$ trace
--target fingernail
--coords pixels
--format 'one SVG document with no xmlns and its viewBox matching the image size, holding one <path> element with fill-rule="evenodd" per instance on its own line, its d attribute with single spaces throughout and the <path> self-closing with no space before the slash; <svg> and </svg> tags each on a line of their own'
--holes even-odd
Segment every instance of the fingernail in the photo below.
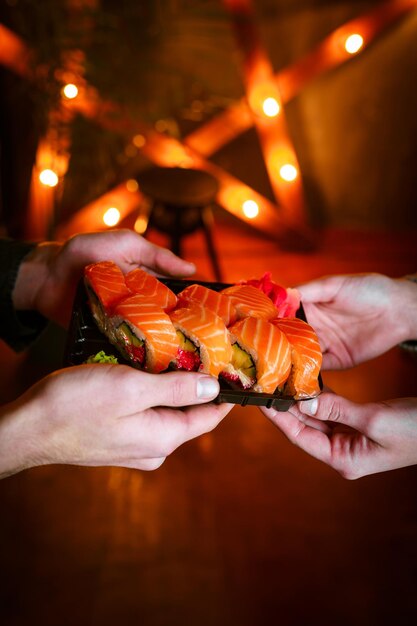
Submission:
<svg viewBox="0 0 417 626">
<path fill-rule="evenodd" d="M 205 376 L 207 377 L 202 377 L 198 379 L 197 386 L 197 397 L 201 399 L 206 399 L 213 398 L 217 396 L 219 392 L 219 384 L 217 380 L 209 376 Z"/>
<path fill-rule="evenodd" d="M 319 399 L 315 398 L 314 399 L 300 402 L 299 408 L 302 413 L 312 416 L 316 415 L 318 408 L 318 400 Z"/>
</svg>

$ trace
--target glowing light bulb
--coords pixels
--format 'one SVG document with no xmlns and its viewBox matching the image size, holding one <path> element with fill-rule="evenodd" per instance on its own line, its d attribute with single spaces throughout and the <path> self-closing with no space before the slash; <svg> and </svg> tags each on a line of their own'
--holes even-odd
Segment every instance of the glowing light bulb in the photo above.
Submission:
<svg viewBox="0 0 417 626">
<path fill-rule="evenodd" d="M 279 173 L 282 179 L 288 182 L 292 182 L 293 181 L 297 178 L 298 172 L 295 166 L 290 164 L 286 164 L 280 167 Z"/>
<path fill-rule="evenodd" d="M 264 100 L 262 105 L 262 109 L 264 113 L 267 117 L 275 117 L 279 114 L 280 110 L 280 106 L 278 102 L 275 98 L 271 97 L 269 97 Z"/>
<path fill-rule="evenodd" d="M 356 33 L 347 37 L 346 41 L 345 42 L 345 47 L 346 51 L 350 54 L 355 54 L 362 48 L 364 41 L 362 36 Z"/>
<path fill-rule="evenodd" d="M 247 200 L 243 202 L 242 207 L 243 212 L 245 216 L 251 219 L 255 218 L 259 213 L 259 205 L 253 200 Z"/>
<path fill-rule="evenodd" d="M 104 213 L 103 218 L 103 223 L 110 227 L 114 226 L 119 222 L 120 218 L 120 212 L 117 208 L 113 207 L 111 207 Z"/>
<path fill-rule="evenodd" d="M 44 185 L 50 187 L 54 187 L 58 184 L 59 180 L 57 175 L 53 170 L 49 169 L 45 169 L 40 172 L 39 177 L 40 182 Z"/>
<path fill-rule="evenodd" d="M 134 179 L 128 179 L 125 184 L 128 191 L 133 193 L 134 192 L 138 191 L 139 186 L 136 180 Z"/>
<path fill-rule="evenodd" d="M 72 99 L 76 98 L 79 92 L 79 91 L 76 85 L 71 83 L 68 83 L 63 87 L 62 92 L 64 96 L 68 99 Z"/>
</svg>

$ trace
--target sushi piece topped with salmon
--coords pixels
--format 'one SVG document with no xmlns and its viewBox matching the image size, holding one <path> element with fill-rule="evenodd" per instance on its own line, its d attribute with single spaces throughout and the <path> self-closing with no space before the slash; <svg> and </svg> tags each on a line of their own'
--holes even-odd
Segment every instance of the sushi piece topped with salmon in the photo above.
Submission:
<svg viewBox="0 0 417 626">
<path fill-rule="evenodd" d="M 291 354 L 290 345 L 284 333 L 271 323 L 261 318 L 249 317 L 240 320 L 229 329 L 232 345 L 232 357 L 229 365 L 222 373 L 222 377 L 238 387 L 264 393 L 274 393 L 282 390 L 291 370 Z"/>
<path fill-rule="evenodd" d="M 170 313 L 171 320 L 178 333 L 180 344 L 176 360 L 176 368 L 191 371 L 200 371 L 217 377 L 230 361 L 232 350 L 227 329 L 222 319 L 211 310 L 193 302 L 184 307 L 179 307 Z"/>
<path fill-rule="evenodd" d="M 313 397 L 320 393 L 319 377 L 322 361 L 322 354 L 318 338 L 314 330 L 309 324 L 302 320 L 294 317 L 295 318 L 282 318 L 273 320 L 272 323 L 284 333 L 288 340 L 291 346 L 291 354 L 292 366 L 291 373 L 286 386 L 286 392 L 297 400 Z"/>
<path fill-rule="evenodd" d="M 226 326 L 233 324 L 237 319 L 237 311 L 232 299 L 221 293 L 213 290 L 203 285 L 197 284 L 193 284 L 188 286 L 177 295 L 180 306 L 186 306 L 186 303 L 197 303 L 217 314 L 222 319 Z"/>
<path fill-rule="evenodd" d="M 230 298 L 236 309 L 238 319 L 242 319 L 249 316 L 269 320 L 278 316 L 278 311 L 272 302 L 265 293 L 253 286 L 249 285 L 236 285 L 223 289 L 220 293 Z"/>
<path fill-rule="evenodd" d="M 127 273 L 125 279 L 127 287 L 135 294 L 142 294 L 156 303 L 165 311 L 169 311 L 176 307 L 177 301 L 177 297 L 171 289 L 170 289 L 155 277 L 139 267 Z"/>
<path fill-rule="evenodd" d="M 154 302 L 141 294 L 135 294 L 121 301 L 115 308 L 111 322 L 113 329 L 111 340 L 126 358 L 134 365 L 151 373 L 158 373 L 167 369 L 172 361 L 176 359 L 179 342 L 176 331 L 168 315 Z"/>
<path fill-rule="evenodd" d="M 130 291 L 126 284 L 124 275 L 120 268 L 112 261 L 103 261 L 86 266 L 84 270 L 84 280 L 92 314 L 101 331 L 106 333 L 108 328 L 107 321 L 107 317 L 111 314 L 115 304 L 124 298 L 130 295 Z"/>
</svg>

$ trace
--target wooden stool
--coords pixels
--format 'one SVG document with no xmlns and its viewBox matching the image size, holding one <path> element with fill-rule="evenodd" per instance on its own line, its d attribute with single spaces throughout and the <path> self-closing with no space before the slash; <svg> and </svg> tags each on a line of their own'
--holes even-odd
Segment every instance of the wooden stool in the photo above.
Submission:
<svg viewBox="0 0 417 626">
<path fill-rule="evenodd" d="M 217 180 L 211 175 L 201 170 L 187 169 L 175 167 L 171 168 L 155 167 L 139 174 L 136 178 L 142 193 L 150 198 L 151 204 L 147 226 L 144 235 L 149 228 L 154 228 L 169 235 L 171 239 L 170 247 L 175 254 L 181 256 L 181 238 L 199 228 L 203 230 L 208 251 L 216 280 L 221 281 L 221 273 L 212 237 L 212 231 L 213 221 L 212 208 L 218 189 Z"/>
</svg>

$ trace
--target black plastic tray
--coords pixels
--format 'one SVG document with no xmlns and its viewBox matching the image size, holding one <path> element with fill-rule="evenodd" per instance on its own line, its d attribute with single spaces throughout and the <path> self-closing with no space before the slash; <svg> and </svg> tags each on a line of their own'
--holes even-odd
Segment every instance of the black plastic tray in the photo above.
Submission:
<svg viewBox="0 0 417 626">
<path fill-rule="evenodd" d="M 102 350 L 107 354 L 114 354 L 120 363 L 131 365 L 131 363 L 123 358 L 116 349 L 99 330 L 93 318 L 89 308 L 87 295 L 83 281 L 80 281 L 75 297 L 70 325 L 67 338 L 64 360 L 64 366 L 78 365 L 84 363 L 88 357 Z M 277 393 L 271 394 L 253 392 L 249 390 L 234 389 L 227 381 L 220 379 L 220 393 L 216 399 L 216 403 L 231 403 L 243 406 L 252 405 L 271 407 L 281 411 L 285 411 L 296 402 L 292 397 L 284 396 Z M 197 283 L 217 291 L 230 286 L 230 284 L 192 280 L 166 279 L 159 279 L 175 293 L 178 293 L 188 285 Z M 297 317 L 307 321 L 302 305 L 297 313 Z M 320 388 L 322 388 L 321 376 L 319 380 Z"/>
</svg>

